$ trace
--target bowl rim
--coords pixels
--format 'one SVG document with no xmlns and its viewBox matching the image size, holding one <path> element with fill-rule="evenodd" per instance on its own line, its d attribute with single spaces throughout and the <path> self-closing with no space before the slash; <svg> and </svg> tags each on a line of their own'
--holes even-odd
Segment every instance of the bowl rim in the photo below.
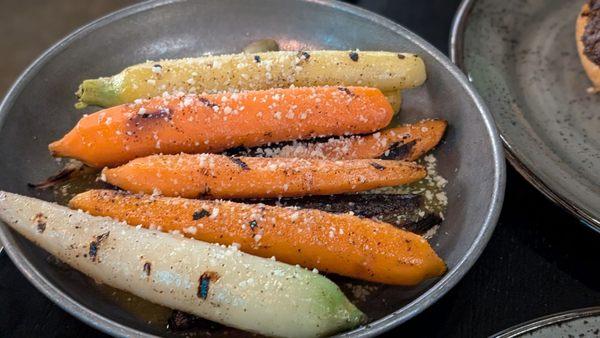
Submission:
<svg viewBox="0 0 600 338">
<path fill-rule="evenodd" d="M 491 115 L 484 102 L 464 75 L 446 56 L 426 41 L 402 26 L 386 18 L 356 6 L 340 2 L 323 0 L 291 0 L 300 2 L 311 3 L 348 13 L 389 29 L 405 37 L 410 41 L 421 48 L 443 66 L 465 90 L 480 114 L 490 141 L 493 160 L 493 187 L 487 212 L 476 237 L 464 256 L 459 260 L 455 266 L 418 297 L 399 309 L 375 321 L 351 331 L 338 335 L 342 337 L 371 337 L 389 330 L 412 318 L 434 303 L 455 286 L 476 261 L 489 241 L 499 217 L 504 197 L 506 174 L 504 157 L 500 139 Z M 0 238 L 10 259 L 30 282 L 47 297 L 64 310 L 96 329 L 115 336 L 147 337 L 151 335 L 129 327 L 94 312 L 67 295 L 43 276 L 30 262 L 20 255 L 13 233 L 4 224 L 0 224 Z M 59 52 L 67 48 L 70 43 L 100 27 L 110 24 L 125 17 L 155 8 L 190 0 L 153 0 L 132 5 L 116 11 L 93 21 L 77 29 L 45 51 L 27 67 L 11 87 L 0 105 L 0 127 L 2 126 L 9 109 L 22 89 L 45 63 Z"/>
<path fill-rule="evenodd" d="M 530 169 L 519 157 L 514 146 L 509 141 L 506 136 L 499 132 L 504 148 L 506 157 L 513 168 L 548 199 L 573 215 L 582 223 L 599 234 L 600 232 L 600 219 L 596 218 L 593 214 L 581 208 L 575 203 L 571 201 L 558 192 L 554 190 L 535 173 L 536 169 Z M 468 20 L 476 0 L 462 0 L 453 19 L 450 35 L 449 50 L 451 60 L 463 71 L 467 71 L 464 61 L 464 35 Z"/>
</svg>

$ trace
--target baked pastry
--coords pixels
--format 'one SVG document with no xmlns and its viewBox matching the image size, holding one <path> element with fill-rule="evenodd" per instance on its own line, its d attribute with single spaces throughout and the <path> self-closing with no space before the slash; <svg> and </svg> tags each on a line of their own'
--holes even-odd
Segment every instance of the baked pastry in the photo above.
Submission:
<svg viewBox="0 0 600 338">
<path fill-rule="evenodd" d="M 593 91 L 600 91 L 600 0 L 588 0 L 583 6 L 576 23 L 576 35 L 577 47 L 581 62 L 589 78 L 593 83 Z"/>
</svg>

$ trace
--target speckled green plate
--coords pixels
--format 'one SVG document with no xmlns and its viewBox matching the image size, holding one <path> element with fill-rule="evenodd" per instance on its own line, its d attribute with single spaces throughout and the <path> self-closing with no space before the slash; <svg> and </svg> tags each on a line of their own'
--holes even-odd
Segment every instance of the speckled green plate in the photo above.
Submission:
<svg viewBox="0 0 600 338">
<path fill-rule="evenodd" d="M 591 84 L 585 75 L 577 55 L 575 39 L 575 21 L 584 0 L 465 0 L 461 5 L 454 22 L 450 46 L 453 61 L 466 73 L 486 102 L 491 111 L 507 150 L 506 155 L 515 168 L 534 185 L 551 199 L 577 216 L 596 231 L 600 232 L 600 94 L 589 94 L 585 91 Z"/>
<path fill-rule="evenodd" d="M 600 307 L 592 307 L 564 312 L 539 318 L 523 323 L 491 336 L 493 338 L 514 338 L 518 337 L 527 338 L 577 337 L 596 337 L 600 336 Z"/>
</svg>

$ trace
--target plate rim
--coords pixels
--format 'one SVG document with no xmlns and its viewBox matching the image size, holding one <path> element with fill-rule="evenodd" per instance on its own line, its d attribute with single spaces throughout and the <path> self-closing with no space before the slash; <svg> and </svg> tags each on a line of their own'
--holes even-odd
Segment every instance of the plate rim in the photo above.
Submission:
<svg viewBox="0 0 600 338">
<path fill-rule="evenodd" d="M 520 336 L 548 326 L 565 322 L 581 318 L 584 318 L 596 315 L 600 316 L 600 306 L 589 307 L 565 311 L 540 317 L 512 326 L 491 336 L 491 338 L 511 338 Z"/>
<path fill-rule="evenodd" d="M 503 202 L 505 189 L 506 173 L 502 144 L 491 114 L 483 100 L 459 68 L 455 65 L 441 52 L 416 34 L 387 18 L 353 5 L 336 1 L 320 0 L 289 0 L 315 4 L 351 14 L 389 29 L 405 37 L 410 41 L 424 50 L 447 70 L 464 89 L 474 104 L 482 119 L 485 130 L 490 140 L 493 163 L 493 185 L 486 214 L 478 232 L 472 244 L 452 269 L 418 297 L 395 311 L 377 320 L 351 331 L 340 334 L 339 337 L 372 337 L 389 330 L 412 318 L 437 301 L 458 283 L 479 257 L 490 239 L 499 217 Z M 146 337 L 150 335 L 107 318 L 87 308 L 64 293 L 45 278 L 30 262 L 19 255 L 14 236 L 15 232 L 0 222 L 0 241 L 4 243 L 6 253 L 24 276 L 42 293 L 61 308 L 85 323 L 101 331 L 115 336 Z M 15 81 L 0 104 L 0 127 L 2 126 L 11 106 L 20 90 L 50 58 L 67 47 L 70 42 L 100 27 L 134 14 L 158 7 L 191 0 L 152 0 L 131 5 L 110 13 L 78 28 L 47 49 L 26 68 Z"/>
<path fill-rule="evenodd" d="M 498 129 L 504 148 L 506 157 L 515 170 L 547 198 L 574 216 L 582 223 L 592 230 L 600 234 L 600 218 L 596 217 L 556 191 L 555 191 L 534 172 L 535 169 L 531 169 L 525 165 L 523 161 L 517 156 L 514 146 L 510 144 L 505 136 Z M 451 60 L 466 74 L 467 69 L 464 63 L 464 33 L 470 13 L 474 5 L 477 0 L 462 0 L 453 19 L 450 33 L 449 46 L 449 52 Z"/>
</svg>

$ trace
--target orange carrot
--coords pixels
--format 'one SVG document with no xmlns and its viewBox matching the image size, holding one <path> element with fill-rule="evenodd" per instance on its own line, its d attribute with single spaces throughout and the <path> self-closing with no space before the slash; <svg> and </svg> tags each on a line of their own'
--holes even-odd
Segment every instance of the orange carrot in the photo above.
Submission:
<svg viewBox="0 0 600 338">
<path fill-rule="evenodd" d="M 325 195 L 361 191 L 387 186 L 394 186 L 412 182 L 425 177 L 426 172 L 423 167 L 410 162 L 378 160 L 361 160 L 339 161 L 284 158 L 230 157 L 221 155 L 209 154 L 192 155 L 188 154 L 156 155 L 136 159 L 120 167 L 104 169 L 101 176 L 104 181 L 129 191 L 149 193 L 158 192 L 166 196 L 227 198 L 282 197 L 312 195 Z"/>
<path fill-rule="evenodd" d="M 274 257 L 279 261 L 375 282 L 402 285 L 414 285 L 425 279 L 443 274 L 446 268 L 443 262 L 436 254 L 426 240 L 415 234 L 398 229 L 389 224 L 357 217 L 349 214 L 333 214 L 311 209 L 300 210 L 289 208 L 243 204 L 225 201 L 205 201 L 129 194 L 108 190 L 92 190 L 75 196 L 70 202 L 70 206 L 100 216 L 109 216 L 132 225 L 140 225 L 159 229 L 165 232 L 174 232 L 203 241 L 228 245 L 237 243 L 242 251 L 264 257 Z"/>
<path fill-rule="evenodd" d="M 408 124 L 388 129 L 369 135 L 362 136 L 358 135 L 331 139 L 325 142 L 298 142 L 291 145 L 287 145 L 279 149 L 273 148 L 273 157 L 300 158 L 311 158 L 337 160 L 365 159 L 382 157 L 388 159 L 414 161 L 426 153 L 438 144 L 442 137 L 447 126 L 447 122 L 443 120 L 424 120 L 413 124 Z M 262 153 L 269 156 L 268 151 Z"/>
<path fill-rule="evenodd" d="M 82 118 L 73 130 L 58 141 L 52 143 L 48 146 L 54 156 L 73 157 L 95 167 L 119 165 L 137 157 L 160 153 L 170 154 L 182 152 L 192 153 L 217 152 L 240 146 L 252 147 L 268 143 L 333 135 L 337 136 L 373 132 L 387 126 L 394 112 L 385 97 L 378 89 L 363 87 L 310 87 L 202 95 L 182 95 L 158 97 L 148 100 L 138 100 L 137 103 L 122 105 L 106 109 Z"/>
</svg>

